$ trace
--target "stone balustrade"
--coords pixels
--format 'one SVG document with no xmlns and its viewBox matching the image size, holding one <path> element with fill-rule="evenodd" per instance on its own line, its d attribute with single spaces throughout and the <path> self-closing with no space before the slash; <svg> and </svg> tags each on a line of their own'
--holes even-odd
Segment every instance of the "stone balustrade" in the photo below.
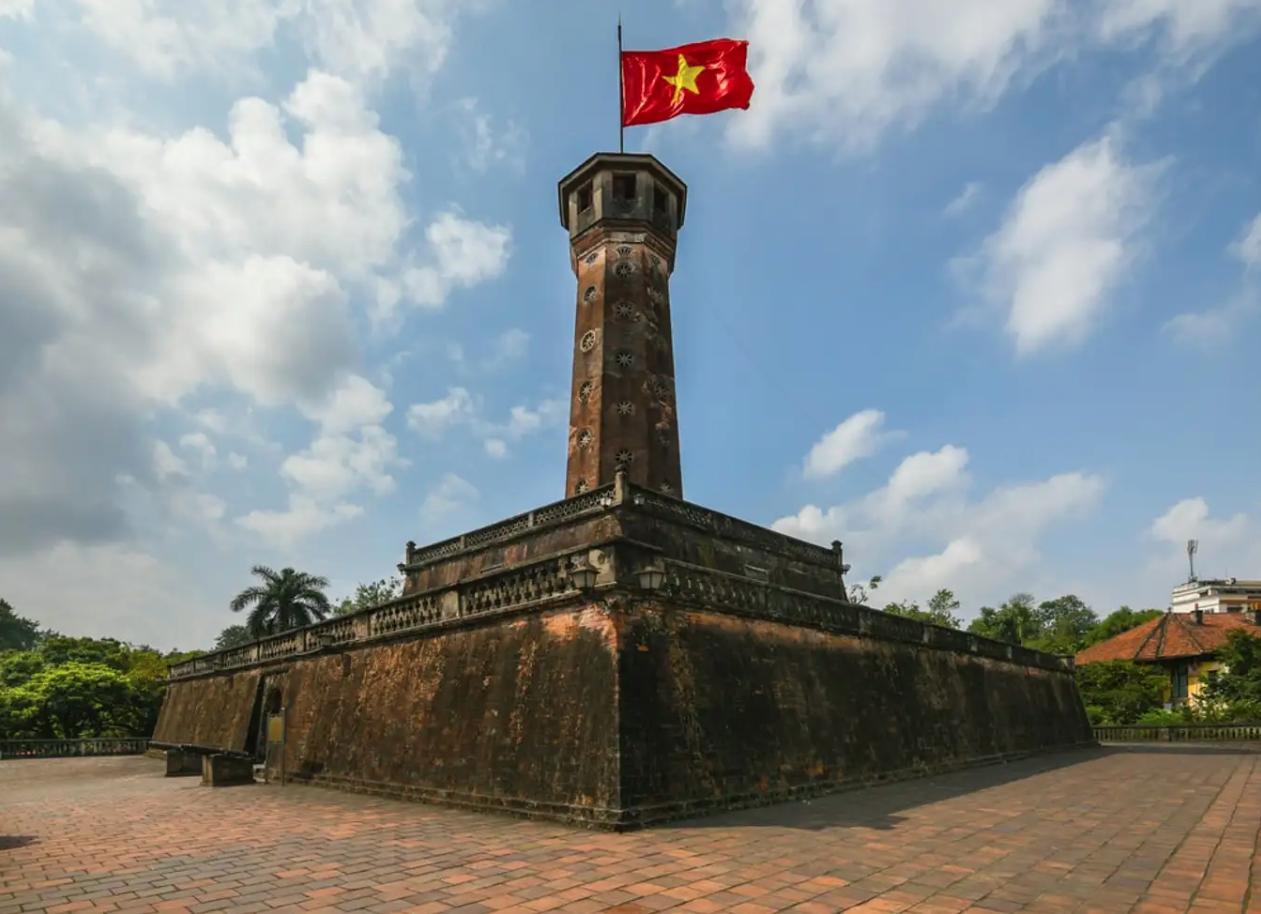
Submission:
<svg viewBox="0 0 1261 914">
<path fill-rule="evenodd" d="M 587 548 L 490 574 L 443 589 L 404 596 L 378 606 L 172 666 L 170 676 L 175 679 L 240 668 L 328 649 L 421 631 L 474 618 L 511 612 L 560 598 L 610 598 L 634 590 L 644 597 L 658 595 L 677 605 L 693 605 L 720 612 L 759 617 L 859 636 L 912 644 L 1059 671 L 1071 671 L 1073 660 L 882 612 L 874 609 L 672 559 L 663 560 L 664 578 L 659 591 L 639 591 L 631 568 L 625 568 L 621 580 L 582 595 L 572 584 L 568 569 L 587 560 Z"/>
</svg>

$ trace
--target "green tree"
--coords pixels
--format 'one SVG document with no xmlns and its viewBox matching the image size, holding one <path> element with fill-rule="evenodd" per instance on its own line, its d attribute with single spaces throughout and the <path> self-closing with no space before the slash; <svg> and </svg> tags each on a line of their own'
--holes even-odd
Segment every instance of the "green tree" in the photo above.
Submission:
<svg viewBox="0 0 1261 914">
<path fill-rule="evenodd" d="M 16 687 L 24 684 L 45 667 L 43 655 L 38 651 L 9 651 L 0 654 L 0 687 Z"/>
<path fill-rule="evenodd" d="M 357 585 L 354 596 L 343 599 L 336 607 L 335 615 L 345 615 L 375 606 L 396 598 L 401 593 L 402 581 L 396 577 L 390 577 L 377 581 Z"/>
<path fill-rule="evenodd" d="M 1207 674 L 1203 696 L 1208 703 L 1225 702 L 1231 704 L 1254 703 L 1261 707 L 1261 638 L 1244 631 L 1229 632 L 1226 645 L 1217 653 L 1225 669 Z"/>
<path fill-rule="evenodd" d="M 1006 642 L 1023 645 L 1039 637 L 1043 634 L 1040 620 L 1034 607 L 1034 598 L 1029 593 L 1016 593 L 997 609 L 982 606 L 979 616 L 970 623 L 967 630 L 971 633 Z"/>
<path fill-rule="evenodd" d="M 130 645 L 112 638 L 98 639 L 87 637 L 71 637 L 59 635 L 50 635 L 42 640 L 39 648 L 46 665 L 55 666 L 71 662 L 102 665 L 124 672 L 129 668 L 131 662 L 130 655 L 133 649 Z"/>
<path fill-rule="evenodd" d="M 303 626 L 327 617 L 332 609 L 324 592 L 330 582 L 325 578 L 287 568 L 278 573 L 266 566 L 256 565 L 250 571 L 264 582 L 247 588 L 235 596 L 229 605 L 234 613 L 252 606 L 245 626 L 255 639 Z"/>
<path fill-rule="evenodd" d="M 1146 713 L 1160 708 L 1163 703 L 1165 691 L 1169 684 L 1168 672 L 1157 665 L 1118 660 L 1079 665 L 1075 672 L 1078 687 L 1088 714 L 1093 723 L 1114 724 L 1132 724 Z"/>
<path fill-rule="evenodd" d="M 1084 638 L 1083 648 L 1105 640 L 1116 635 L 1163 615 L 1165 611 L 1158 609 L 1151 609 L 1136 611 L 1127 606 L 1122 606 L 1089 629 Z"/>
<path fill-rule="evenodd" d="M 226 627 L 217 637 L 212 650 L 219 651 L 242 646 L 254 640 L 249 631 L 244 625 L 234 624 Z"/>
<path fill-rule="evenodd" d="M 38 735 L 56 738 L 73 738 L 133 735 L 141 730 L 144 721 L 140 697 L 127 677 L 117 670 L 101 664 L 70 661 L 53 667 L 47 667 L 35 675 L 25 686 L 12 690 L 19 693 L 16 704 L 27 706 L 26 721 Z"/>
<path fill-rule="evenodd" d="M 884 608 L 884 612 L 927 623 L 952 628 L 958 628 L 960 623 L 954 613 L 960 605 L 950 590 L 941 589 L 931 598 L 926 609 L 921 609 L 917 603 L 908 600 L 888 603 Z"/>
<path fill-rule="evenodd" d="M 871 594 L 878 589 L 882 579 L 881 575 L 876 575 L 870 578 L 866 585 L 860 584 L 851 585 L 848 595 L 849 602 L 856 604 L 865 604 Z"/>
<path fill-rule="evenodd" d="M 1077 596 L 1070 594 L 1040 603 L 1035 614 L 1041 633 L 1037 637 L 1026 642 L 1029 646 L 1050 652 L 1062 654 L 1073 654 L 1085 647 L 1087 634 L 1099 621 L 1097 615 Z"/>
<path fill-rule="evenodd" d="M 957 614 L 961 604 L 952 591 L 943 588 L 938 590 L 928 601 L 927 610 L 935 624 L 956 629 L 960 627 L 961 621 Z"/>
<path fill-rule="evenodd" d="M 38 623 L 17 614 L 6 600 L 0 597 L 0 651 L 19 650 L 28 650 L 36 645 L 39 638 Z"/>
</svg>

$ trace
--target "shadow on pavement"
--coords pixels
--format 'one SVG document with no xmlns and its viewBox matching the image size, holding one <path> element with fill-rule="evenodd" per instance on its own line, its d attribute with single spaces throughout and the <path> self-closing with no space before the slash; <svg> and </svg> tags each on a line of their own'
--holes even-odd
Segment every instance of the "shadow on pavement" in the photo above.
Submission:
<svg viewBox="0 0 1261 914">
<path fill-rule="evenodd" d="M 765 827 L 810 830 L 856 827 L 890 830 L 907 819 L 898 812 L 998 786 L 1053 770 L 1101 758 L 1123 750 L 1111 746 L 1064 751 L 1007 762 L 974 767 L 948 773 L 882 784 L 876 783 L 817 797 L 734 811 L 657 826 L 661 828 L 708 828 Z"/>
<path fill-rule="evenodd" d="M 31 835 L 0 835 L 0 851 L 8 850 L 23 847 L 38 841 L 37 836 Z"/>
</svg>

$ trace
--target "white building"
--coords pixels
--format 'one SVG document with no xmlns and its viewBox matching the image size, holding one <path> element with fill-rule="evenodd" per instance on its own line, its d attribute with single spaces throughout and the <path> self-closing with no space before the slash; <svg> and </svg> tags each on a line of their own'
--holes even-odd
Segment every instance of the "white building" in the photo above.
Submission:
<svg viewBox="0 0 1261 914">
<path fill-rule="evenodd" d="M 1221 579 L 1194 580 L 1175 586 L 1172 591 L 1172 612 L 1191 612 L 1198 610 L 1208 613 L 1231 612 L 1246 610 L 1261 610 L 1261 580 L 1246 580 L 1234 578 Z"/>
</svg>

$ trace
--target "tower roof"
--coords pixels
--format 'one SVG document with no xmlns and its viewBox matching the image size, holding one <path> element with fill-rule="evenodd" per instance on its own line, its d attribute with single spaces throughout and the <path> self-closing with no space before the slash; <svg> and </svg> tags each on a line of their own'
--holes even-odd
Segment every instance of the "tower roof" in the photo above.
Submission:
<svg viewBox="0 0 1261 914">
<path fill-rule="evenodd" d="M 595 153 L 562 179 L 558 185 L 558 202 L 561 225 L 569 230 L 568 215 L 566 202 L 569 194 L 576 186 L 589 179 L 595 173 L 602 170 L 628 170 L 647 171 L 673 191 L 678 199 L 677 221 L 676 227 L 681 228 L 684 221 L 687 186 L 678 176 L 650 154 Z"/>
</svg>

